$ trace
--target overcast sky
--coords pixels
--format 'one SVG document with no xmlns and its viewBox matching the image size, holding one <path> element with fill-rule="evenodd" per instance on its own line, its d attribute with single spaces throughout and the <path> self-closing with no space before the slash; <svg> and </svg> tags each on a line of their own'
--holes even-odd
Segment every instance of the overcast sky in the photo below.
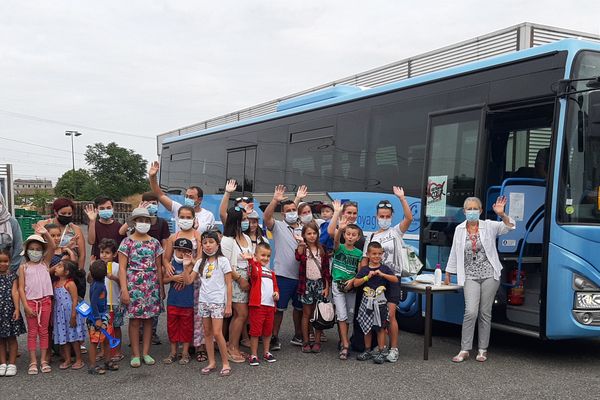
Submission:
<svg viewBox="0 0 600 400">
<path fill-rule="evenodd" d="M 13 163 L 16 178 L 46 177 L 54 180 L 71 167 L 70 141 L 64 134 L 64 130 L 78 130 L 84 134 L 75 140 L 76 168 L 84 167 L 83 152 L 90 143 L 114 141 L 141 154 L 148 160 L 156 160 L 156 135 L 174 129 L 302 90 L 323 83 L 526 21 L 600 34 L 600 2 L 596 0 L 582 1 L 478 1 L 436 2 L 325 0 L 296 2 L 276 1 L 111 1 L 51 1 L 1 0 L 0 5 L 0 163 Z M 17 143 L 6 138 L 35 144 Z"/>
</svg>

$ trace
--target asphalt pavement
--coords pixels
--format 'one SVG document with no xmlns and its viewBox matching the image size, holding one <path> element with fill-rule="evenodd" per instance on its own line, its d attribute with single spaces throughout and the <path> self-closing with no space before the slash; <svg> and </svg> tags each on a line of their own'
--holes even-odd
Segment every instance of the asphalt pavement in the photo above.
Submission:
<svg viewBox="0 0 600 400">
<path fill-rule="evenodd" d="M 234 364 L 231 377 L 219 377 L 217 373 L 207 376 L 200 375 L 200 369 L 207 364 L 192 360 L 187 366 L 163 365 L 160 361 L 169 354 L 166 331 L 166 315 L 162 314 L 158 330 L 164 344 L 152 347 L 151 353 L 157 360 L 157 364 L 136 369 L 128 367 L 128 357 L 121 364 L 121 370 L 101 376 L 88 375 L 86 368 L 78 371 L 58 371 L 58 358 L 54 358 L 52 373 L 28 376 L 26 372 L 28 359 L 25 344 L 26 336 L 21 336 L 19 342 L 23 354 L 18 360 L 19 373 L 15 378 L 0 377 L 1 399 L 36 398 L 119 399 L 145 398 L 300 399 L 401 399 L 405 398 L 434 399 L 505 398 L 518 399 L 598 398 L 600 341 L 574 341 L 546 342 L 493 330 L 488 362 L 480 363 L 472 359 L 456 365 L 449 360 L 459 349 L 460 330 L 443 324 L 435 326 L 433 344 L 428 362 L 422 359 L 423 339 L 421 335 L 402 332 L 400 340 L 400 359 L 396 364 L 387 363 L 380 365 L 355 360 L 355 352 L 348 361 L 338 361 L 336 348 L 337 334 L 334 329 L 327 332 L 329 339 L 320 354 L 302 354 L 299 348 L 288 343 L 292 336 L 291 315 L 286 315 L 282 335 L 283 349 L 275 353 L 278 362 L 252 367 L 246 364 Z M 124 349 L 127 355 L 129 350 L 125 344 Z"/>
</svg>

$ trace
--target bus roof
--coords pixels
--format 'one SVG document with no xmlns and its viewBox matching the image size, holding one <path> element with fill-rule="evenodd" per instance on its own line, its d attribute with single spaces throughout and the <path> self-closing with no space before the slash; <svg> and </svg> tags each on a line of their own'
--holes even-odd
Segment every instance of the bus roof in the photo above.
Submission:
<svg viewBox="0 0 600 400">
<path fill-rule="evenodd" d="M 192 138 L 259 123 L 334 105 L 353 101 L 402 89 L 481 70 L 558 51 L 567 51 L 573 54 L 581 50 L 595 50 L 600 51 L 600 44 L 584 40 L 568 38 L 552 43 L 486 59 L 406 79 L 374 88 L 370 88 L 341 95 L 310 103 L 264 115 L 218 126 L 170 138 L 164 139 L 163 144 L 173 143 Z M 312 94 L 318 96 L 320 92 Z"/>
</svg>

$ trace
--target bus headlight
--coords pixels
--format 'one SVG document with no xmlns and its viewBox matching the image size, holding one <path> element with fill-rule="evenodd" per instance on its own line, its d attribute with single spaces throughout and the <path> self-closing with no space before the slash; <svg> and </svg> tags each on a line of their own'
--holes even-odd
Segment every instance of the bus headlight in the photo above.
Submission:
<svg viewBox="0 0 600 400">
<path fill-rule="evenodd" d="M 590 309 L 600 309 L 600 292 L 575 292 L 575 309 L 583 309 L 585 310 Z"/>
</svg>

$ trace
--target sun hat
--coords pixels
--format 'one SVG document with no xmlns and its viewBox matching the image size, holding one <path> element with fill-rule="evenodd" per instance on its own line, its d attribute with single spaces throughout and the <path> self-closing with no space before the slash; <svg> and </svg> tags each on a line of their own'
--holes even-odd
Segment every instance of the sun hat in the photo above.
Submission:
<svg viewBox="0 0 600 400">
<path fill-rule="evenodd" d="M 144 207 L 138 207 L 133 210 L 129 218 L 128 219 L 128 224 L 130 225 L 134 223 L 137 218 L 144 217 L 148 218 L 151 220 L 151 224 L 153 225 L 157 222 L 157 217 L 153 216 L 150 215 L 148 210 Z"/>
<path fill-rule="evenodd" d="M 20 255 L 24 255 L 28 245 L 31 242 L 38 242 L 42 244 L 44 251 L 45 251 L 47 246 L 47 242 L 41 235 L 37 234 L 33 234 L 29 236 L 28 236 L 24 243 L 23 244 L 23 249 Z"/>
</svg>

